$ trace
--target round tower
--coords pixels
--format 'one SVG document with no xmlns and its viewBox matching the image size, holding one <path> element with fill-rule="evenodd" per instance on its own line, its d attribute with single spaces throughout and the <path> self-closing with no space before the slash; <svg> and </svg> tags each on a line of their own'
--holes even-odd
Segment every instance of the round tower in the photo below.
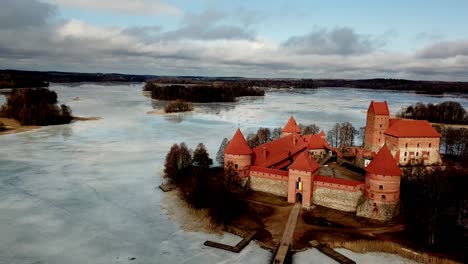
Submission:
<svg viewBox="0 0 468 264">
<path fill-rule="evenodd" d="M 249 176 L 249 172 L 252 161 L 252 156 L 253 152 L 244 137 L 239 128 L 236 132 L 229 143 L 226 147 L 224 154 L 224 166 L 226 169 L 229 163 L 231 162 L 240 177 L 244 177 Z"/>
<path fill-rule="evenodd" d="M 400 182 L 402 173 L 395 160 L 388 149 L 387 145 L 384 145 L 372 160 L 366 168 L 365 185 L 364 193 L 366 201 L 358 210 L 358 215 L 381 220 L 389 220 L 398 213 L 398 208 L 400 196 Z"/>
</svg>

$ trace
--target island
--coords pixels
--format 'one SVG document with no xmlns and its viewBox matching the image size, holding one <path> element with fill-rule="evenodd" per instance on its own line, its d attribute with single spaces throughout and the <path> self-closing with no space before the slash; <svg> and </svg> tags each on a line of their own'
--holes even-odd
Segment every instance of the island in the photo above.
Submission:
<svg viewBox="0 0 468 264">
<path fill-rule="evenodd" d="M 466 186 L 466 168 L 445 162 L 439 152 L 441 135 L 425 120 L 411 120 L 391 117 L 387 102 L 372 101 L 368 107 L 363 146 L 329 144 L 325 131 L 305 135 L 293 116 L 286 122 L 279 135 L 253 145 L 253 140 L 246 139 L 239 128 L 229 140 L 223 140 L 216 159 L 223 167 L 212 167 L 212 162 L 202 142 L 193 152 L 184 143 L 174 144 L 166 157 L 165 177 L 175 188 L 177 196 L 172 198 L 184 200 L 189 207 L 199 211 L 191 221 L 208 221 L 209 229 L 231 232 L 249 239 L 253 239 L 274 252 L 277 263 L 282 263 L 290 254 L 311 247 L 316 247 L 333 255 L 332 247 L 342 247 L 358 252 L 378 251 L 397 254 L 420 262 L 447 263 L 463 260 L 463 232 L 457 217 L 463 208 L 464 190 L 459 186 Z M 239 250 L 239 245 L 234 247 L 208 241 L 207 245 L 233 251 Z M 343 133 L 337 133 L 339 142 L 344 142 Z"/>
</svg>

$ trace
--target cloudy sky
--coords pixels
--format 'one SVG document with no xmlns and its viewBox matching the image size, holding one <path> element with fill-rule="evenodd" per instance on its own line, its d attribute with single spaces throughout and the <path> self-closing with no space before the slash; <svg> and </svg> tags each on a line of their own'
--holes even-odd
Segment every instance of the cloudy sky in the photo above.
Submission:
<svg viewBox="0 0 468 264">
<path fill-rule="evenodd" d="M 0 69 L 52 70 L 90 72 L 114 72 L 140 74 L 269 77 L 334 78 L 370 78 L 374 77 L 468 81 L 468 1 L 443 0 L 395 0 L 391 1 L 359 0 L 348 1 L 328 0 L 280 1 L 167 0 L 2 0 L 0 11 Z"/>
</svg>

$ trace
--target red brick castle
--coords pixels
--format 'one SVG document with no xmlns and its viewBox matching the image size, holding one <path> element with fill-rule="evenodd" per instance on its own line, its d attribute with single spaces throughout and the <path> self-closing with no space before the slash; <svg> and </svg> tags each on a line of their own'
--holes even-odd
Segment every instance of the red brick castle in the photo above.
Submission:
<svg viewBox="0 0 468 264">
<path fill-rule="evenodd" d="M 328 144 L 324 132 L 314 135 L 301 135 L 299 127 L 292 116 L 282 130 L 282 137 L 251 149 L 239 128 L 235 133 L 225 150 L 225 167 L 231 164 L 237 172 L 239 177 L 245 181 L 249 181 L 251 189 L 285 197 L 291 203 L 302 202 L 303 206 L 309 207 L 314 204 L 344 211 L 356 212 L 360 216 L 383 220 L 388 220 L 398 213 L 400 189 L 401 166 L 410 166 L 414 164 L 435 165 L 441 163 L 439 152 L 440 136 L 427 121 L 404 120 L 391 118 L 387 102 L 376 102 L 372 101 L 368 109 L 364 148 L 350 147 L 346 155 Z M 365 171 L 365 176 L 354 174 L 333 163 L 328 165 L 329 159 L 336 158 L 338 164 L 349 163 L 345 156 L 354 153 L 353 157 L 366 161 L 361 164 Z"/>
</svg>

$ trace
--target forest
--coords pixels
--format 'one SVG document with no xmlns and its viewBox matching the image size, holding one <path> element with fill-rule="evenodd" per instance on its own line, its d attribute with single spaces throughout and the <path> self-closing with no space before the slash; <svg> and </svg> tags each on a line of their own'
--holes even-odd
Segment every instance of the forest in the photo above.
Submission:
<svg viewBox="0 0 468 264">
<path fill-rule="evenodd" d="M 468 124 L 468 116 L 466 111 L 462 105 L 458 102 L 451 101 L 447 101 L 437 104 L 425 104 L 420 102 L 409 106 L 403 109 L 396 115 L 401 118 L 405 118 L 423 120 L 428 120 L 429 122 L 447 124 Z"/>
<path fill-rule="evenodd" d="M 6 103 L 0 107 L 0 117 L 12 118 L 18 121 L 22 125 L 37 125 L 41 126 L 48 125 L 66 124 L 71 122 L 73 118 L 71 110 L 68 106 L 63 104 L 58 105 L 57 96 L 55 92 L 45 88 L 38 88 L 36 89 L 28 89 L 14 90 L 8 95 Z"/>
<path fill-rule="evenodd" d="M 256 88 L 249 87 L 242 85 L 236 85 L 220 83 L 215 85 L 180 85 L 176 84 L 172 85 L 159 85 L 152 82 L 147 82 L 144 88 L 145 91 L 151 91 L 151 98 L 159 100 L 177 100 L 177 99 L 189 102 L 198 102 L 202 103 L 215 102 L 234 102 L 237 97 L 246 96 L 264 96 L 264 90 Z"/>
<path fill-rule="evenodd" d="M 312 79 L 278 78 L 253 78 L 231 77 L 213 77 L 191 76 L 176 76 L 168 77 L 153 75 L 140 75 L 109 73 L 93 73 L 51 72 L 25 71 L 12 70 L 0 70 L 0 88 L 41 87 L 48 86 L 48 82 L 76 83 L 77 82 L 154 82 L 168 84 L 209 84 L 221 82 L 227 85 L 238 87 L 260 87 L 283 88 L 308 88 L 331 87 L 340 87 L 359 88 L 379 90 L 396 90 L 415 91 L 421 93 L 437 94 L 450 93 L 468 93 L 468 82 L 418 81 L 420 80 L 388 79 L 381 78 L 369 79 Z"/>
<path fill-rule="evenodd" d="M 414 167 L 410 170 L 406 171 L 405 175 L 401 178 L 401 213 L 407 225 L 407 236 L 412 240 L 426 249 L 433 250 L 439 250 L 448 252 L 463 251 L 463 237 L 462 220 L 463 211 L 468 209 L 468 197 L 464 187 L 468 184 L 466 176 L 468 172 L 466 168 L 455 166 L 448 164 L 445 169 L 439 168 L 431 170 L 421 167 Z"/>
</svg>

